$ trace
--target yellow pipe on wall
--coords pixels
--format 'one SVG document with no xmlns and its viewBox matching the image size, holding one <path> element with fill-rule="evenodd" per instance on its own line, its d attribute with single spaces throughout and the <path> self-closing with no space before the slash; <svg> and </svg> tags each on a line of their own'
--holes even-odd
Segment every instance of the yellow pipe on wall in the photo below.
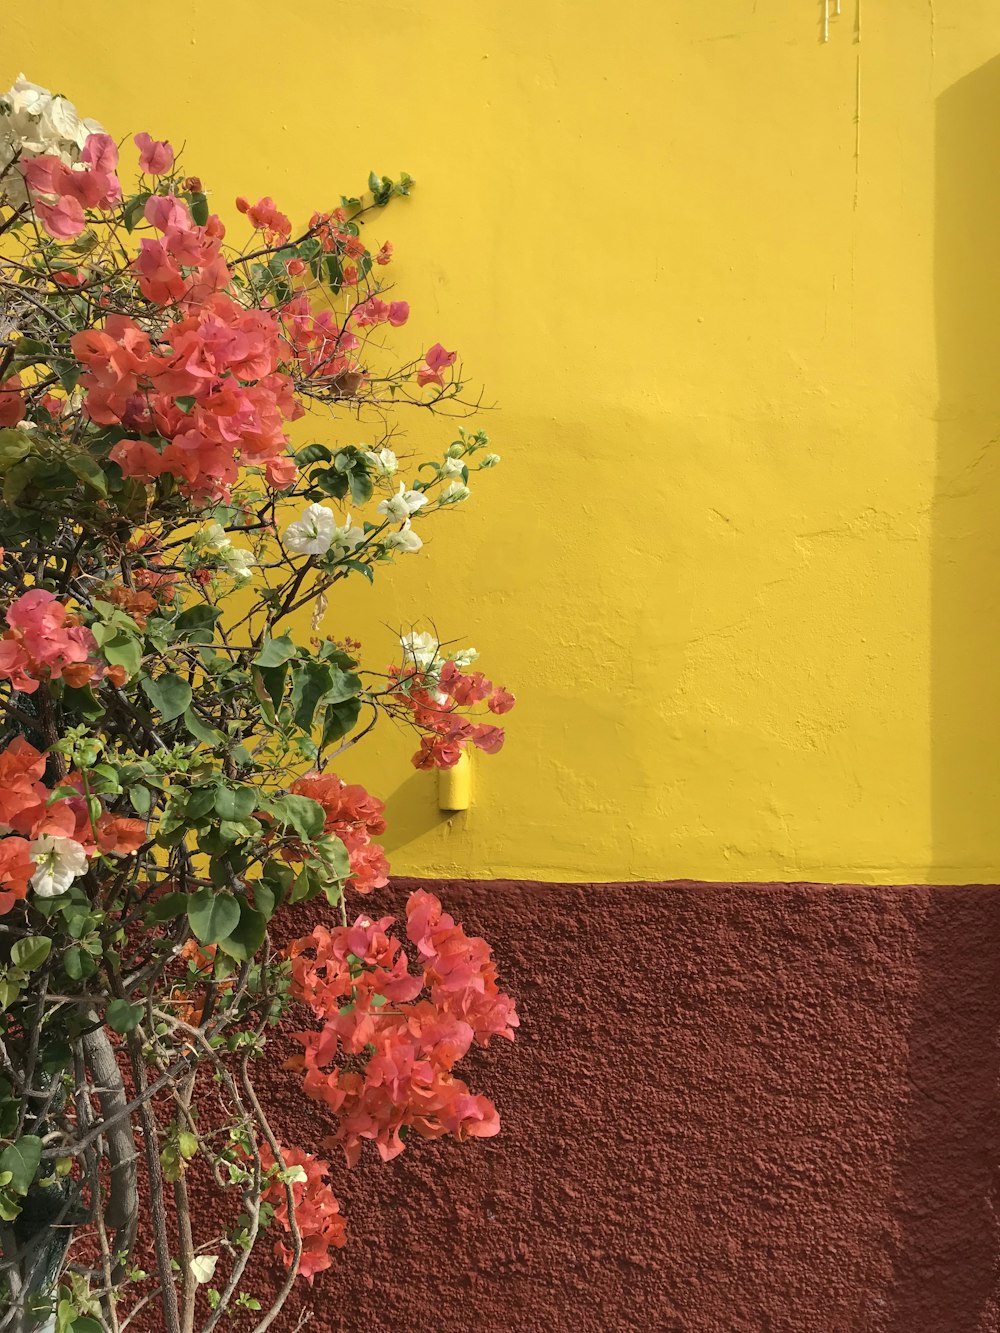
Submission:
<svg viewBox="0 0 1000 1333">
<path fill-rule="evenodd" d="M 471 804 L 472 782 L 472 767 L 469 752 L 463 751 L 454 767 L 438 770 L 438 806 L 442 811 L 453 812 L 466 811 Z"/>
</svg>

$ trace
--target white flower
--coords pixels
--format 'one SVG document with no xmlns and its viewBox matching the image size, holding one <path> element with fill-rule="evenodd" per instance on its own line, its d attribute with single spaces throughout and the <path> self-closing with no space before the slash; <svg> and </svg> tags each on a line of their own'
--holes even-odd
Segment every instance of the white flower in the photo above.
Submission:
<svg viewBox="0 0 1000 1333">
<path fill-rule="evenodd" d="M 366 451 L 363 456 L 370 464 L 376 476 L 380 479 L 391 479 L 398 467 L 398 458 L 391 449 L 385 447 L 377 452 L 371 451 Z"/>
<path fill-rule="evenodd" d="M 326 554 L 333 544 L 337 527 L 333 513 L 321 504 L 312 503 L 305 509 L 299 519 L 291 523 L 286 530 L 284 537 L 284 545 L 292 552 L 298 554 L 321 555 Z"/>
<path fill-rule="evenodd" d="M 385 551 L 399 551 L 403 553 L 414 553 L 422 549 L 423 541 L 411 528 L 408 518 L 399 530 L 389 533 L 383 539 Z"/>
<path fill-rule="evenodd" d="M 460 482 L 451 482 L 441 493 L 438 501 L 442 504 L 458 504 L 469 498 L 471 491 L 467 486 Z"/>
<path fill-rule="evenodd" d="M 69 838 L 44 834 L 30 844 L 29 853 L 36 866 L 30 880 L 31 886 L 39 897 L 54 897 L 66 892 L 74 880 L 87 870 L 87 856 L 81 844 Z"/>
<path fill-rule="evenodd" d="M 221 562 L 236 584 L 241 586 L 252 580 L 252 569 L 256 564 L 256 558 L 253 553 L 244 549 L 230 546 L 219 554 Z"/>
<path fill-rule="evenodd" d="M 403 649 L 404 662 L 411 662 L 423 672 L 434 664 L 437 659 L 440 645 L 436 636 L 426 632 L 411 632 L 400 637 L 400 643 Z"/>
<path fill-rule="evenodd" d="M 357 549 L 365 541 L 365 534 L 363 528 L 356 526 L 352 526 L 352 516 L 348 514 L 343 524 L 334 528 L 332 545 L 337 547 L 338 551 L 351 552 Z"/>
<path fill-rule="evenodd" d="M 454 654 L 452 659 L 457 667 L 464 668 L 472 665 L 479 658 L 479 654 L 477 650 L 473 648 L 470 648 L 460 651 Z"/>
<path fill-rule="evenodd" d="M 440 476 L 445 477 L 463 477 L 464 475 L 466 466 L 460 458 L 446 456 L 444 464 L 440 467 Z"/>
<path fill-rule="evenodd" d="M 230 540 L 221 524 L 213 521 L 194 535 L 193 544 L 200 553 L 217 556 L 228 550 L 231 545 Z"/>
<path fill-rule="evenodd" d="M 413 490 L 406 490 L 405 483 L 400 482 L 399 489 L 396 495 L 380 502 L 376 508 L 378 513 L 385 515 L 390 521 L 399 522 L 406 520 L 414 513 L 427 503 L 427 496 L 420 492 Z"/>
<path fill-rule="evenodd" d="M 100 132 L 102 128 L 97 122 L 80 118 L 75 107 L 69 100 L 27 80 L 22 73 L 9 91 L 0 98 L 0 168 L 6 167 L 17 156 L 54 155 L 71 168 L 77 166 L 81 150 L 90 134 Z M 17 170 L 10 170 L 0 184 L 0 195 L 15 207 L 27 201 L 28 196 L 23 174 Z"/>
</svg>

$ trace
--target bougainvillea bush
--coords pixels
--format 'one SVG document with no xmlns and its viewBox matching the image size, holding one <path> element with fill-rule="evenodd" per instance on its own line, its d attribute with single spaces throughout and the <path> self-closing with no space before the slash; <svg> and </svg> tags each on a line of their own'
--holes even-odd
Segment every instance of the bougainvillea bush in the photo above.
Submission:
<svg viewBox="0 0 1000 1333">
<path fill-rule="evenodd" d="M 365 220 L 412 184 L 372 175 L 368 191 L 293 226 L 271 199 L 239 200 L 235 242 L 168 144 L 142 132 L 119 144 L 65 100 L 21 78 L 0 101 L 0 619 L 0 1329 L 121 1330 L 130 1322 L 180 1333 L 239 1314 L 240 1328 L 269 1328 L 294 1282 L 326 1269 L 345 1232 L 331 1177 L 368 1151 L 390 1160 L 415 1137 L 477 1138 L 497 1133 L 497 1110 L 455 1073 L 470 1045 L 512 1035 L 518 1019 L 484 940 L 468 936 L 430 893 L 413 893 L 402 921 L 366 914 L 364 894 L 387 883 L 381 802 L 336 774 L 336 758 L 386 716 L 414 728 L 417 767 L 450 767 L 469 746 L 494 754 L 513 696 L 473 669 L 474 653 L 447 650 L 428 632 L 404 632 L 398 661 L 366 670 L 336 613 L 335 585 L 346 579 L 376 580 L 393 561 L 416 559 L 430 518 L 467 500 L 471 475 L 498 462 L 483 434 L 451 426 L 435 459 L 407 457 L 400 428 L 408 411 L 462 417 L 471 411 L 455 352 L 438 343 L 404 352 L 409 309 L 385 281 L 393 250 L 361 239 Z M 271 1026 L 292 1018 L 304 1091 L 329 1111 L 329 1156 L 321 1158 L 280 1141 L 254 1091 L 253 1072 Z M 318 897 L 325 923 L 283 951 L 272 942 L 272 925 L 291 906 Z M 252 1254 L 262 1242 L 288 1270 L 271 1308 L 254 1292 Z M 229 1200 L 214 1218 L 191 1219 L 189 1173 L 209 1175 Z"/>
</svg>

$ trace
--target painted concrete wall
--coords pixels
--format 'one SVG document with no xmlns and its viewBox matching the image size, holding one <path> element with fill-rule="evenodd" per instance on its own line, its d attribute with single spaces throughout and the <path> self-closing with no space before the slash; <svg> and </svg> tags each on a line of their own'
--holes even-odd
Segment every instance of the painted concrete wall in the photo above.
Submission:
<svg viewBox="0 0 1000 1333">
<path fill-rule="evenodd" d="M 523 1023 L 516 1045 L 483 1053 L 472 1062 L 471 1083 L 495 1094 L 504 1122 L 500 1137 L 473 1145 L 416 1143 L 387 1167 L 373 1153 L 336 1183 L 348 1222 L 348 1244 L 313 1290 L 295 1293 L 330 1333 L 806 1333 L 995 1333 L 1000 1319 L 996 1166 L 1000 1143 L 998 1106 L 1000 897 L 994 888 L 846 888 L 834 886 L 549 885 L 497 883 L 441 886 L 461 918 L 497 942 L 501 969 L 517 997 Z M 273 1059 L 263 1076 L 284 1134 L 306 1148 L 319 1147 L 329 1127 Z M 409 886 L 398 882 L 372 905 L 398 911 Z M 281 1316 L 280 1333 L 293 1331 L 298 1303 Z"/>
<path fill-rule="evenodd" d="M 821 42 L 822 5 L 810 0 L 621 0 L 426 0 L 178 3 L 154 13 L 137 0 L 47 1 L 44 24 L 24 5 L 4 19 L 4 66 L 61 89 L 116 131 L 142 126 L 180 142 L 225 214 L 235 193 L 270 193 L 298 215 L 365 180 L 370 167 L 410 170 L 420 190 L 383 221 L 400 257 L 397 282 L 413 303 L 412 348 L 439 336 L 481 374 L 503 411 L 488 422 L 505 463 L 378 602 L 359 587 L 333 613 L 376 659 L 390 655 L 390 626 L 433 615 L 443 638 L 465 637 L 522 700 L 504 758 L 480 766 L 476 809 L 452 822 L 437 817 L 432 780 L 407 770 L 408 740 L 387 734 L 350 768 L 389 800 L 394 868 L 409 873 L 580 879 L 692 877 L 935 882 L 996 878 L 1000 858 L 1000 692 L 996 691 L 1000 384 L 996 223 L 1000 201 L 1000 14 L 989 0 L 848 0 Z"/>
</svg>

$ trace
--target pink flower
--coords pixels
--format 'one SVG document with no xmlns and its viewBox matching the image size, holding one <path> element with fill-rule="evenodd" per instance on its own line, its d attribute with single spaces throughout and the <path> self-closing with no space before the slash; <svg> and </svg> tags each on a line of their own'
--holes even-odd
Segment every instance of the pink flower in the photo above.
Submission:
<svg viewBox="0 0 1000 1333">
<path fill-rule="evenodd" d="M 162 455 L 150 444 L 144 441 L 127 439 L 120 441 L 114 446 L 109 455 L 112 461 L 118 464 L 124 476 L 136 478 L 144 482 L 151 482 L 164 471 L 164 463 Z"/>
<path fill-rule="evenodd" d="M 72 239 L 80 235 L 85 227 L 85 219 L 83 209 L 77 200 L 68 196 L 61 196 L 55 204 L 49 204 L 37 199 L 34 204 L 36 214 L 49 235 L 56 239 Z"/>
<path fill-rule="evenodd" d="M 269 484 L 276 490 L 284 490 L 290 488 L 298 478 L 298 470 L 293 460 L 286 455 L 281 455 L 267 460 L 265 467 L 265 473 Z"/>
<path fill-rule="evenodd" d="M 473 744 L 487 754 L 496 754 L 503 746 L 505 734 L 502 728 L 485 724 L 472 727 L 471 739 Z"/>
<path fill-rule="evenodd" d="M 25 158 L 20 163 L 20 168 L 32 193 L 53 195 L 61 193 L 60 185 L 65 167 L 60 158 L 47 154 L 32 158 Z"/>
<path fill-rule="evenodd" d="M 390 325 L 397 327 L 405 324 L 409 317 L 410 309 L 408 302 L 404 301 L 394 301 L 389 304 L 388 321 Z"/>
<path fill-rule="evenodd" d="M 81 154 L 81 160 L 100 172 L 110 175 L 116 173 L 118 162 L 118 151 L 115 143 L 111 136 L 105 133 L 96 133 L 90 135 L 87 139 Z"/>
<path fill-rule="evenodd" d="M 422 386 L 432 383 L 443 388 L 444 382 L 441 371 L 455 363 L 457 356 L 457 352 L 448 352 L 440 343 L 436 343 L 426 353 L 424 366 L 419 370 L 417 376 L 418 384 Z"/>
<path fill-rule="evenodd" d="M 156 229 L 165 232 L 168 228 L 173 227 L 183 230 L 191 230 L 194 226 L 187 204 L 182 200 L 173 195 L 153 195 L 147 201 L 144 208 L 144 217 Z"/>
<path fill-rule="evenodd" d="M 19 376 L 14 375 L 9 377 L 0 384 L 0 427 L 10 427 L 15 425 L 24 418 L 26 409 L 24 399 L 21 393 L 21 381 Z"/>
<path fill-rule="evenodd" d="M 487 701 L 487 705 L 491 712 L 498 714 L 503 714 L 509 711 L 514 707 L 516 700 L 514 695 L 503 687 L 498 687 Z"/>
<path fill-rule="evenodd" d="M 237 210 L 246 215 L 255 228 L 264 232 L 266 238 L 287 239 L 291 231 L 291 223 L 287 216 L 278 210 L 272 198 L 268 196 L 262 198 L 254 205 L 249 204 L 248 200 L 241 196 L 236 199 Z"/>
<path fill-rule="evenodd" d="M 157 176 L 165 174 L 173 164 L 174 152 L 169 142 L 155 140 L 145 131 L 134 136 L 134 141 L 140 152 L 139 166 L 143 173 Z"/>
<path fill-rule="evenodd" d="M 393 247 L 391 242 L 386 241 L 377 253 L 375 257 L 376 264 L 383 266 L 389 264 L 391 260 L 393 252 Z"/>
<path fill-rule="evenodd" d="M 0 643 L 0 678 L 9 680 L 13 688 L 21 693 L 33 693 L 38 687 L 39 682 L 26 672 L 31 663 L 29 656 L 20 643 L 13 639 L 2 639 Z"/>
</svg>

